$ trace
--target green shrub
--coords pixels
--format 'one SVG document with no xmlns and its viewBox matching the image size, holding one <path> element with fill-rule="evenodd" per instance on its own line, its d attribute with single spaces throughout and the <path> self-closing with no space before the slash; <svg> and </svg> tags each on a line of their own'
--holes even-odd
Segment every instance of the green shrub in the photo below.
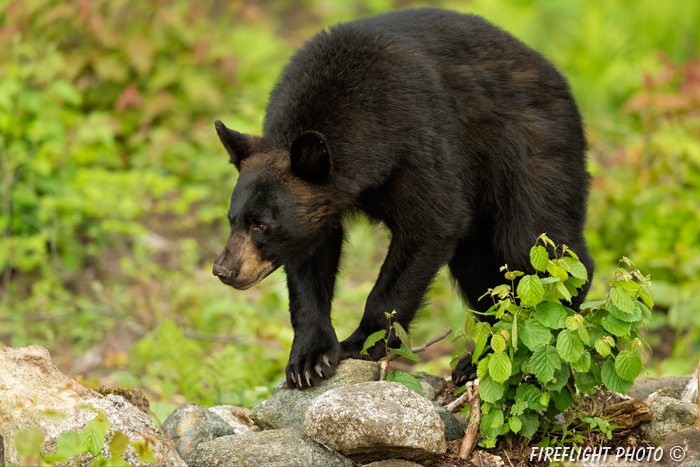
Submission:
<svg viewBox="0 0 700 467">
<path fill-rule="evenodd" d="M 581 398 L 594 393 L 602 387 L 618 393 L 625 393 L 642 370 L 643 339 L 637 329 L 651 320 L 652 301 L 649 276 L 643 276 L 626 257 L 618 266 L 606 300 L 584 303 L 580 308 L 589 312 L 582 314 L 565 306 L 587 280 L 587 269 L 565 245 L 557 246 L 543 234 L 530 252 L 531 264 L 543 277 L 510 270 L 504 265 L 505 277 L 510 283 L 497 286 L 485 293 L 494 303 L 485 314 L 497 319 L 493 326 L 481 321 L 475 322 L 473 314 L 469 314 L 465 328 L 459 332 L 465 338 L 470 335 L 477 344 L 471 359 L 477 365 L 477 376 L 481 381 L 479 389 L 484 416 L 479 427 L 485 438 L 481 445 L 493 448 L 498 438 L 511 432 L 530 440 L 540 426 L 553 426 L 548 436 L 557 431 L 565 432 L 565 427 L 557 426 L 556 416 L 578 407 Z M 481 358 L 487 346 L 492 351 Z M 516 278 L 520 278 L 517 289 L 513 290 Z"/>
</svg>

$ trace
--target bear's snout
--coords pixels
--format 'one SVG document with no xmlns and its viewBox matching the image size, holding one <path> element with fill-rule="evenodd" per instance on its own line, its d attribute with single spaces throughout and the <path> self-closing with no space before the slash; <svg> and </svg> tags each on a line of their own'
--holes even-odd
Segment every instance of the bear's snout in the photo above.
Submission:
<svg viewBox="0 0 700 467">
<path fill-rule="evenodd" d="M 227 280 L 230 280 L 231 276 L 231 271 L 222 265 L 217 263 L 215 263 L 212 270 L 213 274 L 214 275 L 218 277 L 222 282 L 226 283 Z"/>
</svg>

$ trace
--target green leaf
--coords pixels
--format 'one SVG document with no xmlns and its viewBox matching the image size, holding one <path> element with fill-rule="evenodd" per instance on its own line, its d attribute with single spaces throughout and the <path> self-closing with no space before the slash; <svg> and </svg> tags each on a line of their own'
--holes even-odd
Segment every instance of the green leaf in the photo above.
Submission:
<svg viewBox="0 0 700 467">
<path fill-rule="evenodd" d="M 554 263 L 555 262 L 550 262 L 547 267 L 547 272 L 553 277 L 559 278 L 562 282 L 568 280 L 569 276 L 565 268 Z"/>
<path fill-rule="evenodd" d="M 502 427 L 504 419 L 503 411 L 497 410 L 490 410 L 488 414 L 484 415 L 481 421 L 480 426 L 481 432 L 486 436 L 490 438 L 495 438 L 501 434 Z"/>
<path fill-rule="evenodd" d="M 595 376 L 592 371 L 590 371 L 583 373 L 577 372 L 574 374 L 575 386 L 582 394 L 587 395 L 591 395 L 595 393 L 597 389 L 597 384 Z"/>
<path fill-rule="evenodd" d="M 145 439 L 140 439 L 131 444 L 135 450 L 140 460 L 146 463 L 154 463 L 158 462 Z"/>
<path fill-rule="evenodd" d="M 475 320 L 474 315 L 471 311 L 467 315 L 465 322 L 464 329 L 464 334 L 467 335 L 471 335 Z"/>
<path fill-rule="evenodd" d="M 594 346 L 599 355 L 603 357 L 610 355 L 611 351 L 611 346 L 606 342 L 605 338 L 600 338 L 595 342 Z"/>
<path fill-rule="evenodd" d="M 471 335 L 476 344 L 474 351 L 472 353 L 472 364 L 476 364 L 484 349 L 489 336 L 491 332 L 490 324 L 483 322 L 477 322 L 474 326 Z"/>
<path fill-rule="evenodd" d="M 489 376 L 486 376 L 482 381 L 479 387 L 479 393 L 482 400 L 489 403 L 494 403 L 503 397 L 505 390 L 505 386 L 501 383 L 494 380 Z"/>
<path fill-rule="evenodd" d="M 521 401 L 526 402 L 529 408 L 536 410 L 545 410 L 548 408 L 539 402 L 539 400 L 543 393 L 543 391 L 536 386 L 532 384 L 528 383 L 524 383 L 517 387 L 516 392 L 515 401 Z"/>
<path fill-rule="evenodd" d="M 590 338 L 586 327 L 584 323 L 578 327 L 577 331 L 579 336 L 584 344 L 585 345 L 590 345 Z"/>
<path fill-rule="evenodd" d="M 534 318 L 543 325 L 552 329 L 560 329 L 565 327 L 565 321 L 567 317 L 566 309 L 560 302 L 543 302 L 538 305 L 533 315 Z"/>
<path fill-rule="evenodd" d="M 623 336 L 628 334 L 631 329 L 631 324 L 622 321 L 611 315 L 609 315 L 601 320 L 601 324 L 604 329 L 615 336 Z"/>
<path fill-rule="evenodd" d="M 110 447 L 110 452 L 113 457 L 121 455 L 126 449 L 130 441 L 129 437 L 121 431 L 117 431 L 112 438 L 109 445 Z"/>
<path fill-rule="evenodd" d="M 511 417 L 508 421 L 509 426 L 511 431 L 514 433 L 518 433 L 521 429 L 523 424 L 519 417 L 515 416 L 517 417 Z"/>
<path fill-rule="evenodd" d="M 519 434 L 525 438 L 530 439 L 536 432 L 540 425 L 539 421 L 539 417 L 537 413 L 532 411 L 528 411 L 518 417 L 522 423 L 522 427 Z"/>
<path fill-rule="evenodd" d="M 622 379 L 616 372 L 614 363 L 611 361 L 605 361 L 601 369 L 601 376 L 603 384 L 611 391 L 622 394 L 626 393 L 632 385 L 632 382 Z"/>
<path fill-rule="evenodd" d="M 569 379 L 570 373 L 569 366 L 563 362 L 554 373 L 555 382 L 550 382 L 545 386 L 548 391 L 555 392 L 559 392 L 567 383 Z"/>
<path fill-rule="evenodd" d="M 640 309 L 642 316 L 642 320 L 646 321 L 647 322 L 651 321 L 652 317 L 652 314 L 650 310 L 646 305 L 646 304 L 639 302 L 635 302 L 635 307 L 637 307 Z"/>
<path fill-rule="evenodd" d="M 88 423 L 81 431 L 79 435 L 80 445 L 88 452 L 96 456 L 99 454 L 104 446 L 104 437 L 109 427 L 109 422 L 102 420 L 99 418 L 95 418 Z"/>
<path fill-rule="evenodd" d="M 407 332 L 401 324 L 397 322 L 393 322 L 392 324 L 394 332 L 404 346 L 410 349 L 411 347 L 411 341 L 409 336 Z"/>
<path fill-rule="evenodd" d="M 571 303 L 572 294 L 563 282 L 557 282 L 555 286 L 557 291 L 562 298 L 566 300 L 570 303 Z"/>
<path fill-rule="evenodd" d="M 610 291 L 609 295 L 611 300 L 614 305 L 622 311 L 626 313 L 632 313 L 634 310 L 634 301 L 630 295 L 626 291 L 621 288 L 617 287 L 613 287 Z"/>
<path fill-rule="evenodd" d="M 533 373 L 540 383 L 543 385 L 552 381 L 556 369 L 559 368 L 561 364 L 559 356 L 556 350 L 553 346 L 541 346 L 535 350 L 530 360 L 529 370 Z"/>
<path fill-rule="evenodd" d="M 424 394 L 418 378 L 414 375 L 410 373 L 405 372 L 398 370 L 389 373 L 386 377 L 386 381 L 396 382 L 402 384 L 422 396 L 424 396 Z"/>
<path fill-rule="evenodd" d="M 588 277 L 587 269 L 583 263 L 577 259 L 570 257 L 563 257 L 562 261 L 569 273 L 574 277 L 578 279 L 587 281 Z"/>
<path fill-rule="evenodd" d="M 615 360 L 615 369 L 618 375 L 624 380 L 633 382 L 634 380 L 640 373 L 642 368 L 642 362 L 640 354 L 635 351 L 621 351 L 617 356 Z"/>
<path fill-rule="evenodd" d="M 477 378 L 481 380 L 488 374 L 489 364 L 491 358 L 493 354 L 488 354 L 478 362 L 477 369 Z"/>
<path fill-rule="evenodd" d="M 574 362 L 581 358 L 584 350 L 583 343 L 579 337 L 571 331 L 567 330 L 563 330 L 559 334 L 557 338 L 556 348 L 562 360 L 569 362 Z"/>
<path fill-rule="evenodd" d="M 640 307 L 636 306 L 636 302 L 632 313 L 628 313 L 624 312 L 611 302 L 606 304 L 605 309 L 613 316 L 621 321 L 629 323 L 633 323 L 642 320 L 642 311 Z"/>
<path fill-rule="evenodd" d="M 535 307 L 544 297 L 544 288 L 541 283 L 539 277 L 535 275 L 526 275 L 521 278 L 517 288 L 517 295 L 525 305 Z"/>
<path fill-rule="evenodd" d="M 590 368 L 591 362 L 591 357 L 590 352 L 584 352 L 581 358 L 575 362 L 572 362 L 572 366 L 575 371 L 580 372 L 588 372 Z"/>
<path fill-rule="evenodd" d="M 575 315 L 574 315 L 567 317 L 565 322 L 566 326 L 566 328 L 570 331 L 576 331 L 578 328 L 580 324 L 578 320 Z"/>
<path fill-rule="evenodd" d="M 67 461 L 79 455 L 84 452 L 81 446 L 80 438 L 78 433 L 71 431 L 66 431 L 58 434 L 56 441 L 57 445 L 57 449 L 55 453 L 51 453 L 50 456 L 51 460 L 62 461 Z M 50 459 L 45 456 L 46 460 Z"/>
<path fill-rule="evenodd" d="M 494 335 L 491 340 L 491 346 L 494 352 L 496 353 L 500 353 L 504 351 L 506 347 L 506 343 L 504 337 L 500 333 L 495 335 Z"/>
<path fill-rule="evenodd" d="M 381 330 L 376 332 L 375 332 L 368 336 L 364 343 L 362 351 L 360 353 L 364 355 L 368 355 L 368 349 L 381 340 L 385 338 L 386 334 L 386 330 Z"/>
<path fill-rule="evenodd" d="M 598 301 L 592 301 L 586 302 L 580 305 L 580 309 L 582 310 L 600 307 L 600 306 L 605 304 L 605 300 L 602 300 Z"/>
<path fill-rule="evenodd" d="M 466 353 L 466 349 L 462 348 L 460 348 L 455 351 L 450 362 L 450 366 L 453 370 L 455 368 L 460 356 L 465 353 Z"/>
<path fill-rule="evenodd" d="M 403 344 L 400 348 L 388 348 L 389 351 L 400 356 L 407 358 L 414 361 L 420 361 L 420 359 L 410 348 Z"/>
<path fill-rule="evenodd" d="M 508 355 L 501 353 L 493 353 L 488 365 L 489 370 L 489 374 L 494 381 L 502 383 L 508 380 L 511 377 L 512 363 Z"/>
<path fill-rule="evenodd" d="M 575 405 L 574 399 L 571 393 L 567 387 L 564 387 L 559 393 L 554 395 L 555 406 L 559 411 L 563 412 L 570 407 Z"/>
<path fill-rule="evenodd" d="M 553 337 L 551 332 L 536 320 L 528 320 L 523 323 L 520 330 L 520 338 L 525 345 L 532 351 L 534 351 L 540 347 L 548 344 L 552 341 Z"/>
<path fill-rule="evenodd" d="M 535 246 L 531 248 L 530 255 L 530 260 L 533 267 L 538 271 L 545 272 L 550 261 L 548 253 L 546 249 L 542 246 Z"/>
</svg>

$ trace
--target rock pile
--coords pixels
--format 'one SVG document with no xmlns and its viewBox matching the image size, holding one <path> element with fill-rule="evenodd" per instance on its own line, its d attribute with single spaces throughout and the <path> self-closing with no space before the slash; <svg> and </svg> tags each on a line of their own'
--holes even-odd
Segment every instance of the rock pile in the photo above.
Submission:
<svg viewBox="0 0 700 467">
<path fill-rule="evenodd" d="M 455 416 L 441 405 L 446 380 L 425 373 L 420 381 L 425 397 L 398 383 L 379 381 L 379 364 L 352 359 L 341 362 L 334 377 L 308 390 L 287 389 L 283 379 L 274 387 L 274 395 L 251 410 L 230 406 L 203 407 L 195 404 L 185 404 L 173 412 L 159 430 L 147 415 L 118 394 L 104 396 L 84 387 L 59 372 L 51 361 L 47 350 L 36 345 L 23 348 L 0 348 L 0 466 L 16 464 L 21 461 L 13 442 L 19 433 L 30 428 L 40 429 L 43 439 L 41 446 L 42 454 L 57 451 L 60 433 L 71 432 L 78 433 L 99 415 L 109 422 L 101 455 L 110 458 L 109 444 L 119 431 L 130 441 L 121 457 L 132 466 L 150 465 L 202 467 L 228 466 L 307 467 L 313 466 L 344 467 L 411 467 L 430 465 L 446 451 L 446 441 L 461 439 L 465 433 Z M 682 446 L 685 457 L 681 462 L 667 464 L 683 467 L 700 467 L 700 432 L 697 427 L 697 380 L 685 377 L 639 379 L 627 394 L 644 399 L 653 412 L 652 420 L 642 426 L 649 439 L 669 452 L 673 447 Z M 89 465 L 97 457 L 87 452 L 80 457 L 62 465 Z M 144 461 L 134 449 L 138 442 L 146 443 L 154 456 Z"/>
<path fill-rule="evenodd" d="M 460 439 L 465 433 L 452 413 L 432 402 L 447 387 L 444 378 L 427 375 L 420 379 L 426 398 L 398 383 L 379 382 L 379 367 L 378 363 L 356 360 L 345 360 L 339 366 L 334 377 L 309 390 L 288 389 L 283 379 L 274 387 L 274 395 L 251 410 L 251 418 L 257 427 L 243 434 L 221 436 L 211 439 L 212 428 L 202 424 L 193 425 L 184 421 L 192 418 L 192 403 L 177 409 L 166 421 L 163 427 L 181 427 L 182 431 L 167 431 L 176 442 L 179 452 L 187 451 L 183 457 L 190 467 L 228 465 L 244 466 L 301 467 L 322 465 L 344 467 L 393 460 L 394 465 L 422 465 L 407 461 L 428 462 L 445 453 L 447 440 Z M 192 449 L 191 439 L 204 440 Z"/>
</svg>

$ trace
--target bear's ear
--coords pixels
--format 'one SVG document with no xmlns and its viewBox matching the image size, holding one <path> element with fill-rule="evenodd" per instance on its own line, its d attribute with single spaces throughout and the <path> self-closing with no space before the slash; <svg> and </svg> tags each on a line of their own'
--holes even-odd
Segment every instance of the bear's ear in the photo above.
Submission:
<svg viewBox="0 0 700 467">
<path fill-rule="evenodd" d="M 303 179 L 313 183 L 321 184 L 326 182 L 331 172 L 331 160 L 329 151 L 324 137 L 321 133 L 314 131 L 306 131 L 299 136 L 293 143 L 290 150 L 291 166 L 291 171 L 295 174 Z"/>
<path fill-rule="evenodd" d="M 236 166 L 240 172 L 240 162 L 252 154 L 256 142 L 256 138 L 227 128 L 219 119 L 215 123 L 215 127 L 220 140 L 230 156 L 230 162 Z"/>
</svg>

